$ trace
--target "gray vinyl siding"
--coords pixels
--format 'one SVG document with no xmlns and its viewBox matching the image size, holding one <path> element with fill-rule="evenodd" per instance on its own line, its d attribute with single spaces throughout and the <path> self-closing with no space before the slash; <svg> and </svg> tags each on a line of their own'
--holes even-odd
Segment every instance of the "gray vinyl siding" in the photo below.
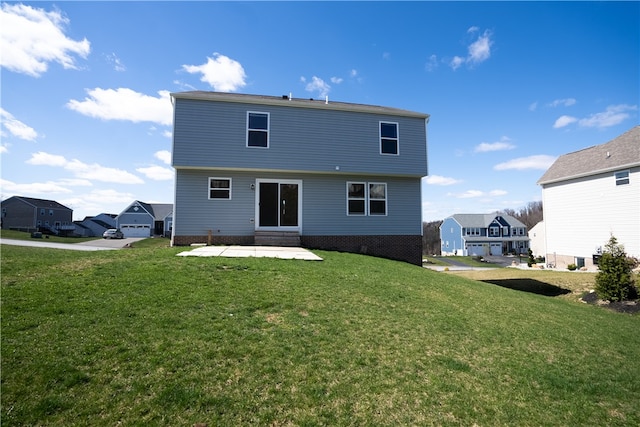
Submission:
<svg viewBox="0 0 640 427">
<path fill-rule="evenodd" d="M 120 214 L 117 219 L 117 223 L 118 227 L 125 225 L 137 224 L 144 225 L 149 225 L 153 231 L 154 221 L 153 217 L 149 213 L 145 212 L 135 213 L 126 212 Z"/>
<path fill-rule="evenodd" d="M 178 168 L 207 168 L 245 170 L 307 171 L 322 173 L 335 173 L 338 166 L 341 173 L 407 176 L 421 177 L 427 175 L 426 124 L 424 118 L 406 117 L 370 113 L 287 107 L 285 99 L 282 106 L 180 99 L 175 99 L 173 166 Z M 246 129 L 247 111 L 270 113 L 269 148 L 247 148 L 246 143 Z M 380 120 L 399 123 L 399 155 L 380 155 L 379 124 Z"/>
<path fill-rule="evenodd" d="M 421 235 L 422 229 L 420 190 L 420 178 L 412 178 L 351 175 L 327 175 L 296 173 L 210 171 L 182 169 L 177 171 L 176 178 L 175 218 L 173 230 L 175 236 L 207 235 L 210 229 L 214 236 L 253 236 L 255 229 L 255 204 L 256 190 L 251 187 L 259 179 L 302 180 L 302 235 Z M 347 181 L 368 182 L 385 182 L 387 186 L 387 216 L 347 216 L 347 206 L 346 185 Z M 208 177 L 232 178 L 232 200 L 217 199 L 208 200 Z"/>
</svg>

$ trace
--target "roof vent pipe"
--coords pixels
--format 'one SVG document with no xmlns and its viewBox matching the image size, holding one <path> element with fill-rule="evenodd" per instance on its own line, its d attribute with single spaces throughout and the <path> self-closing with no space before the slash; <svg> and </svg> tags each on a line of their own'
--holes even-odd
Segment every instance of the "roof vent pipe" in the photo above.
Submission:
<svg viewBox="0 0 640 427">
<path fill-rule="evenodd" d="M 292 92 L 290 92 L 289 95 L 289 100 L 292 100 Z"/>
<path fill-rule="evenodd" d="M 325 104 L 328 104 L 329 100 L 328 96 L 329 95 L 325 96 Z"/>
</svg>

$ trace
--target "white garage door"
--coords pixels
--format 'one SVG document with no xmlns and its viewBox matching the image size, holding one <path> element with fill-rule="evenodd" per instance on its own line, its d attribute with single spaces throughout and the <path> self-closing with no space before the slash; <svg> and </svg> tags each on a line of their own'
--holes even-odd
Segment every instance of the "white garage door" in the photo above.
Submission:
<svg viewBox="0 0 640 427">
<path fill-rule="evenodd" d="M 467 247 L 468 255 L 471 256 L 484 256 L 485 254 L 485 249 L 482 244 L 468 244 Z"/>
<path fill-rule="evenodd" d="M 502 244 L 500 243 L 491 243 L 490 245 L 491 255 L 497 256 L 501 256 L 502 254 Z"/>
<path fill-rule="evenodd" d="M 125 237 L 151 237 L 151 229 L 149 225 L 133 224 L 127 224 L 119 226 Z"/>
</svg>

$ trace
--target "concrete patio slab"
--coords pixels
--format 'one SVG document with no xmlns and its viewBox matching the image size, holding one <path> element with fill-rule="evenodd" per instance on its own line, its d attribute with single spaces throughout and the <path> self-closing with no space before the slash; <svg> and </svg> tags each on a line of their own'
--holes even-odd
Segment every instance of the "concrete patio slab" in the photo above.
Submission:
<svg viewBox="0 0 640 427">
<path fill-rule="evenodd" d="M 305 260 L 322 261 L 323 259 L 314 254 L 310 251 L 306 249 L 298 247 L 253 246 L 234 246 L 203 246 L 179 253 L 177 256 L 223 257 L 265 257 L 283 259 L 296 259 Z"/>
</svg>

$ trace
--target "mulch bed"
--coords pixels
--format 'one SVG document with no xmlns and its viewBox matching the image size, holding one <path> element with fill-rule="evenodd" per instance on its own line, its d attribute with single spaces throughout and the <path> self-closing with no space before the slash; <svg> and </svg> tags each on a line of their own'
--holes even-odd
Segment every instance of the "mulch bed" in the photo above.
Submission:
<svg viewBox="0 0 640 427">
<path fill-rule="evenodd" d="M 640 312 L 640 300 L 625 301 L 619 302 L 612 302 L 600 300 L 595 292 L 590 292 L 582 297 L 580 300 L 588 304 L 596 305 L 600 306 L 616 311 L 616 312 L 634 314 Z"/>
</svg>

